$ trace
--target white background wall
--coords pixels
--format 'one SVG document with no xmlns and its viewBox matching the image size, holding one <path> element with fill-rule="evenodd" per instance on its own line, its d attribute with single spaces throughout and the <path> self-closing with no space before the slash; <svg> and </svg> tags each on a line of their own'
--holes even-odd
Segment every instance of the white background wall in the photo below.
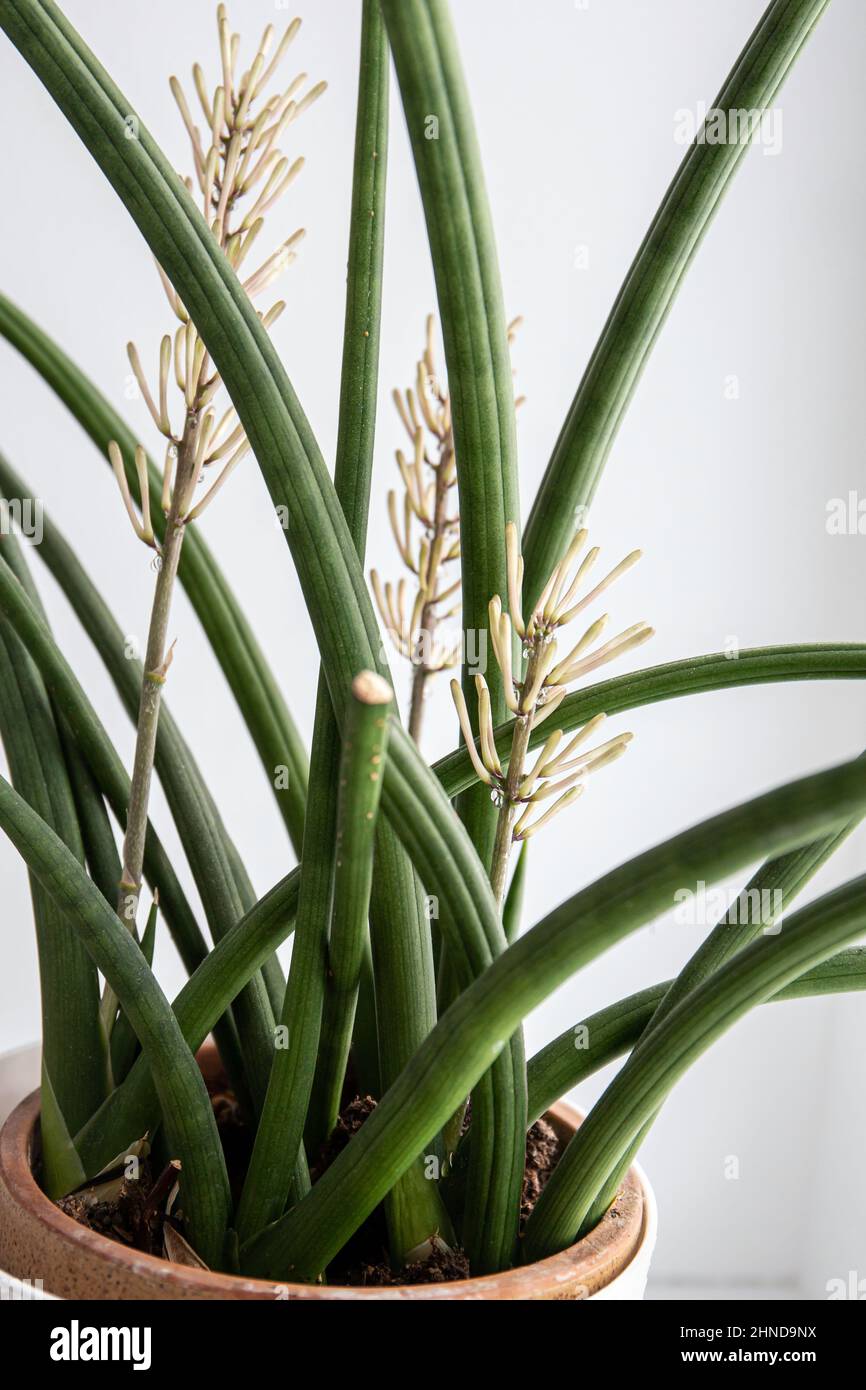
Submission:
<svg viewBox="0 0 866 1390">
<path fill-rule="evenodd" d="M 659 633 L 635 666 L 743 644 L 864 639 L 863 538 L 826 534 L 826 502 L 862 485 L 863 257 L 866 205 L 857 166 L 866 11 L 857 0 L 835 0 L 782 93 L 782 152 L 749 152 L 667 323 L 618 439 L 592 514 L 592 532 L 612 562 L 637 544 L 647 556 L 610 600 L 614 623 L 651 619 Z M 513 358 L 527 403 L 519 418 L 521 483 L 526 512 L 569 401 L 628 264 L 683 152 L 674 140 L 675 110 L 711 101 L 762 10 L 761 0 L 589 0 L 459 0 L 453 7 L 486 165 L 508 310 L 527 319 Z M 822 1294 L 828 1279 L 866 1270 L 866 1214 L 855 1190 L 864 1148 L 864 1001 L 855 997 L 769 1007 L 744 1022 L 681 1082 L 643 1151 L 661 1203 L 656 1281 Z M 600 777 L 583 801 L 533 844 L 527 923 L 610 867 L 694 822 L 777 783 L 854 755 L 864 745 L 863 691 L 853 683 L 778 686 L 693 697 L 616 720 L 638 735 L 627 757 Z M 146 248 L 122 207 L 18 54 L 0 43 L 0 102 L 5 138 L 2 284 L 70 353 L 154 445 L 143 404 L 127 400 L 126 339 L 133 336 L 151 363 L 168 317 Z M 272 225 L 273 242 L 303 224 L 309 235 L 285 283 L 289 308 L 275 332 L 283 359 L 328 458 L 335 441 L 359 10 L 346 0 L 308 4 L 290 65 L 327 78 L 331 89 L 293 137 L 308 166 Z M 147 553 L 133 541 L 107 469 L 34 373 L 0 343 L 0 444 L 73 540 L 128 632 L 143 635 L 152 580 Z M 252 747 L 183 596 L 171 624 L 179 640 L 168 695 L 261 892 L 285 872 L 292 858 Z M 202 523 L 309 735 L 317 661 L 295 574 L 252 459 Z M 200 59 L 215 73 L 213 6 L 203 0 L 66 0 L 66 12 L 180 168 L 189 158 L 166 78 Z M 384 512 L 400 432 L 387 400 L 391 386 L 410 383 L 433 288 L 416 185 L 399 107 L 393 108 L 380 418 L 369 556 L 388 573 L 397 570 Z M 697 944 L 697 930 L 664 921 L 630 939 L 560 990 L 527 1024 L 531 1050 L 585 1013 L 674 971 Z M 36 969 L 25 871 L 3 843 L 0 1048 L 34 1037 L 38 1028 Z M 57 633 L 127 760 L 133 739 L 113 693 L 65 602 L 46 578 L 43 585 Z M 426 748 L 432 756 L 453 746 L 454 720 L 443 684 L 430 704 Z M 860 871 L 866 835 L 858 833 L 813 883 L 815 894 Z M 288 19 L 282 5 L 248 0 L 231 15 L 252 43 L 266 21 Z M 167 989 L 179 983 L 180 971 L 167 945 L 158 960 Z M 725 1180 L 725 1161 L 739 1157 L 740 1179 Z M 159 794 L 155 816 L 175 845 Z M 724 393 L 730 375 L 739 378 L 738 400 Z M 604 1077 L 580 1093 L 584 1103 L 599 1093 Z"/>
</svg>

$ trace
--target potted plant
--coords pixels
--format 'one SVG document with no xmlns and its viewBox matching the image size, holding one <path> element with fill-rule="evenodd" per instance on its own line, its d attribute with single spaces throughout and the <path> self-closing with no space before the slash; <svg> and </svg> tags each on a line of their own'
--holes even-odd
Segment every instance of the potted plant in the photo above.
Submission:
<svg viewBox="0 0 866 1390">
<path fill-rule="evenodd" d="M 42 983 L 41 1087 L 14 1110 L 0 1135 L 0 1267 L 57 1295 L 96 1298 L 640 1298 L 656 1229 L 652 1193 L 633 1159 L 670 1090 L 691 1062 L 750 1009 L 769 1001 L 864 987 L 866 880 L 856 879 L 787 916 L 792 899 L 866 811 L 866 765 L 861 758 L 788 783 L 695 826 L 584 886 L 520 934 L 526 842 L 572 805 L 631 740 L 615 717 L 653 701 L 754 682 L 864 676 L 866 646 L 772 647 L 702 656 L 586 684 L 586 678 L 652 637 L 644 617 L 609 637 L 600 597 L 639 560 L 635 549 L 606 567 L 587 537 L 586 514 L 620 421 L 684 273 L 760 120 L 825 7 L 826 0 L 772 0 L 688 150 L 629 272 L 576 394 L 525 527 L 518 518 L 514 386 L 493 238 L 463 75 L 443 0 L 364 0 L 338 438 L 333 481 L 267 332 L 284 305 L 260 297 L 299 251 L 300 231 L 264 256 L 252 246 L 303 163 L 280 151 L 325 84 L 283 78 L 298 19 L 245 51 L 220 4 L 216 72 L 193 68 L 194 95 L 170 79 L 191 146 L 191 174 L 178 177 L 109 75 L 51 0 L 6 0 L 0 22 L 122 199 L 155 256 L 171 320 L 151 370 L 132 344 L 129 361 L 161 448 L 156 461 L 88 379 L 15 304 L 0 298 L 0 331 L 41 373 L 111 464 L 136 539 L 154 552 L 153 600 L 143 661 L 131 660 L 111 610 L 48 515 L 37 552 L 70 598 L 136 725 L 135 758 L 127 771 L 47 623 L 23 551 L 7 525 L 0 549 L 0 727 L 11 772 L 0 784 L 0 823 L 30 871 Z M 409 390 L 394 395 L 406 439 L 388 506 L 404 578 L 363 577 L 376 410 L 391 55 L 410 134 L 436 279 L 446 367 L 438 371 L 432 318 Z M 162 693 L 171 676 L 170 611 L 177 581 L 184 585 L 248 725 L 300 863 L 259 900 Z M 298 573 L 322 662 L 309 764 L 282 693 L 196 523 L 249 452 L 262 471 Z M 740 871 L 761 856 L 766 861 L 677 976 L 607 1006 L 525 1059 L 521 1019 L 577 970 L 668 908 L 685 886 Z M 428 683 L 448 667 L 463 744 L 430 767 L 418 749 Z M 178 871 L 148 817 L 153 773 L 160 779 L 208 923 L 209 946 Z M 190 977 L 170 1004 L 152 972 L 155 935 L 169 930 Z M 609 1060 L 628 1057 L 583 1121 L 559 1099 Z M 391 643 L 412 670 L 408 729 L 399 720 L 374 600 Z M 32 496 L 6 460 L 0 462 L 4 516 L 20 520 Z M 294 934 L 287 979 L 274 951 Z"/>
</svg>

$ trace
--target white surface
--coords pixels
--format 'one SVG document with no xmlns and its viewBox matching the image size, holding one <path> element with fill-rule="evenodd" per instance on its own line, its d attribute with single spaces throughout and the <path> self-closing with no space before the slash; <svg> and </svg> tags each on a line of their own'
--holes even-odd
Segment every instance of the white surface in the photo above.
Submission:
<svg viewBox="0 0 866 1390">
<path fill-rule="evenodd" d="M 668 1301 L 672 1302 L 695 1301 L 769 1301 L 778 1302 L 801 1301 L 804 1296 L 798 1285 L 766 1285 L 732 1284 L 720 1285 L 696 1283 L 682 1284 L 657 1281 L 651 1278 L 645 1294 L 646 1301 Z"/>
<path fill-rule="evenodd" d="M 645 1172 L 637 1163 L 635 1167 L 642 1183 L 644 1195 L 644 1226 L 641 1244 L 628 1266 L 611 1282 L 591 1297 L 588 1301 L 641 1301 L 646 1295 L 648 1279 L 657 1242 L 659 1225 L 657 1204 L 654 1192 Z"/>
<path fill-rule="evenodd" d="M 0 1125 L 2 1125 L 17 1105 L 39 1085 L 40 1075 L 40 1049 L 38 1044 L 29 1044 L 0 1055 Z"/>
<path fill-rule="evenodd" d="M 732 635 L 742 644 L 864 638 L 863 537 L 826 535 L 826 502 L 862 485 L 864 188 L 851 171 L 866 35 L 866 9 L 856 0 L 835 0 L 783 91 L 784 148 L 775 158 L 750 150 L 666 324 L 617 442 L 593 511 L 592 532 L 612 562 L 639 543 L 647 557 L 611 598 L 612 622 L 653 621 L 659 634 L 635 665 L 720 649 Z M 486 165 L 509 313 L 527 318 L 513 356 L 526 404 L 519 421 L 523 507 L 526 512 L 575 386 L 632 256 L 680 159 L 673 113 L 713 97 L 761 12 L 761 1 L 625 0 L 531 6 L 524 0 L 462 0 L 454 8 Z M 681 1083 L 643 1151 L 663 1216 L 654 1272 L 658 1279 L 785 1286 L 866 1270 L 866 1221 L 851 1219 L 851 1181 L 863 1144 L 862 1119 L 845 1118 L 849 1101 L 864 1095 L 863 1000 L 774 1005 L 743 1023 Z M 854 754 L 863 747 L 863 690 L 855 684 L 805 684 L 699 696 L 615 721 L 638 735 L 627 757 L 600 776 L 583 802 L 532 845 L 528 923 L 620 860 L 753 793 Z M 0 42 L 0 103 L 9 138 L 3 175 L 14 204 L 0 231 L 5 286 L 66 348 L 153 445 L 143 405 L 125 400 L 127 337 L 152 361 L 168 319 L 147 252 L 129 218 L 30 72 L 5 41 Z M 274 219 L 274 238 L 303 223 L 309 234 L 285 283 L 289 309 L 275 333 L 287 367 L 328 459 L 335 439 L 355 85 L 357 6 L 324 0 L 308 7 L 293 61 L 332 85 L 291 146 L 309 159 L 288 206 Z M 32 372 L 0 343 L 0 444 L 76 542 L 127 631 L 142 634 L 152 579 L 145 554 L 131 539 L 107 468 Z M 168 694 L 259 888 L 265 891 L 293 861 L 250 744 L 184 598 L 172 623 L 179 640 Z M 295 576 L 252 461 L 207 515 L 203 528 L 248 610 L 306 735 L 311 727 L 316 659 Z M 65 9 L 172 157 L 188 157 L 166 77 L 215 58 L 210 0 L 67 0 Z M 384 512 L 399 432 L 386 399 L 392 386 L 409 383 L 434 291 L 402 116 L 395 104 L 390 174 L 381 418 L 370 561 L 397 572 Z M 595 1008 L 676 970 L 696 944 L 699 933 L 667 921 L 632 938 L 563 988 L 527 1024 L 530 1051 Z M 38 1032 L 37 978 L 25 872 L 4 843 L 0 1049 Z M 60 596 L 44 585 L 57 634 L 128 761 L 132 735 L 97 661 Z M 432 756 L 453 746 L 455 723 L 442 685 L 430 705 L 426 747 Z M 858 834 L 813 884 L 816 894 L 859 871 L 866 835 Z M 267 0 L 244 0 L 245 34 L 286 15 Z M 169 947 L 161 946 L 157 962 L 167 990 L 181 979 Z M 169 845 L 175 845 L 160 797 L 155 812 Z M 739 376 L 739 400 L 725 399 L 725 377 Z M 575 269 L 576 248 L 589 246 L 589 269 Z M 739 1158 L 740 1179 L 725 1179 L 727 1157 Z M 580 1091 L 586 1105 L 601 1081 Z"/>
</svg>

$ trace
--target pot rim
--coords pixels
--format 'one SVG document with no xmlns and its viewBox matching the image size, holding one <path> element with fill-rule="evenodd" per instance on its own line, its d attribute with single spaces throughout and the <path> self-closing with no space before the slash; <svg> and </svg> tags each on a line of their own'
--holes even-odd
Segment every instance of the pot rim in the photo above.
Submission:
<svg viewBox="0 0 866 1390">
<path fill-rule="evenodd" d="M 434 1284 L 379 1286 L 312 1285 L 259 1279 L 173 1264 L 157 1256 L 139 1252 L 83 1226 L 57 1208 L 39 1187 L 32 1169 L 40 1109 L 40 1094 L 35 1090 L 14 1109 L 0 1130 L 0 1184 L 31 1220 L 48 1229 L 51 1237 L 70 1253 L 81 1250 L 100 1263 L 127 1271 L 137 1283 L 143 1279 L 158 1280 L 164 1296 L 270 1300 L 354 1301 L 367 1299 L 400 1301 L 522 1299 L 549 1297 L 586 1298 L 608 1287 L 623 1274 L 647 1243 L 654 1244 L 656 1219 L 653 1193 L 637 1164 L 630 1169 L 616 1201 L 592 1232 L 565 1250 L 540 1261 L 494 1274 Z M 545 1115 L 563 1139 L 570 1135 L 584 1117 L 566 1102 L 557 1102 Z"/>
</svg>

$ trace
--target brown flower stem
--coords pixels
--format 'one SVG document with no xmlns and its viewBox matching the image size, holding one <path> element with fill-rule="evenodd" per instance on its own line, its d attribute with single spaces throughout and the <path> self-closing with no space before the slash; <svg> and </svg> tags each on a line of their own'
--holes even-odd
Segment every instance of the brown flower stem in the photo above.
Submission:
<svg viewBox="0 0 866 1390">
<path fill-rule="evenodd" d="M 438 579 L 440 561 L 426 577 L 427 583 L 431 596 L 422 607 L 419 623 L 419 629 L 422 635 L 422 645 L 419 659 L 414 661 L 408 726 L 410 736 L 418 745 L 423 721 L 425 691 L 428 679 L 438 668 L 429 664 L 424 650 L 429 651 L 430 639 L 435 631 L 439 620 L 436 612 Z M 446 471 L 450 460 L 452 446 L 449 437 L 445 437 L 436 471 L 433 525 L 431 537 L 431 556 L 437 539 L 445 542 L 449 528 L 447 509 L 449 485 Z"/>
<path fill-rule="evenodd" d="M 138 715 L 136 740 L 122 857 L 122 875 L 118 890 L 117 913 L 129 931 L 134 933 L 140 894 L 149 801 L 162 690 L 172 655 L 166 643 L 173 594 L 185 529 L 184 518 L 190 506 L 195 483 L 195 457 L 199 420 L 198 413 L 190 411 L 178 450 L 175 486 L 164 535 L 148 633 Z M 118 1002 L 107 985 L 103 997 L 101 1011 L 106 1032 L 110 1035 Z"/>
<path fill-rule="evenodd" d="M 142 1225 L 146 1224 L 155 1216 L 161 1213 L 171 1193 L 181 1176 L 181 1164 L 179 1160 L 171 1159 L 156 1180 L 146 1198 L 141 1214 Z"/>
</svg>

